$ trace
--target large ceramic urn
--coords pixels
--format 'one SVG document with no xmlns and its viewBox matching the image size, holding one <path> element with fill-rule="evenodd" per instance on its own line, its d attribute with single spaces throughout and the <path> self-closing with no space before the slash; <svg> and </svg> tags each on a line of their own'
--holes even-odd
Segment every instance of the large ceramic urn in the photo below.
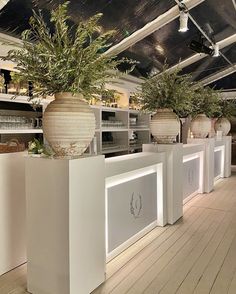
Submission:
<svg viewBox="0 0 236 294">
<path fill-rule="evenodd" d="M 152 118 L 151 122 L 150 123 L 150 128 L 151 132 L 157 143 L 162 144 L 168 144 L 176 142 L 176 136 L 179 134 L 180 130 L 180 121 L 178 117 L 173 111 L 174 110 L 167 108 L 163 108 L 165 109 L 158 109 L 156 113 Z"/>
<path fill-rule="evenodd" d="M 57 157 L 69 157 L 78 156 L 84 153 L 95 135 L 95 116 L 90 106 L 83 99 L 83 95 L 79 94 L 74 95 L 68 92 L 55 93 L 55 100 L 48 105 L 44 113 L 43 122 L 43 131 L 46 139 Z"/>
<path fill-rule="evenodd" d="M 211 129 L 211 119 L 209 118 L 204 114 L 198 114 L 191 122 L 190 129 L 192 133 L 194 138 L 205 138 L 210 135 Z"/>
<path fill-rule="evenodd" d="M 216 133 L 218 131 L 222 131 L 222 135 L 226 137 L 229 132 L 231 128 L 231 124 L 229 120 L 226 118 L 222 117 L 218 119 L 215 124 L 215 129 Z"/>
</svg>

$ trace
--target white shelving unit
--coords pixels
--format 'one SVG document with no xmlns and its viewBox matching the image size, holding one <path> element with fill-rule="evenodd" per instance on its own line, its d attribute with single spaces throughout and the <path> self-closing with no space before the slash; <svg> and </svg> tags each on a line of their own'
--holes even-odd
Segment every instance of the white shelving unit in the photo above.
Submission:
<svg viewBox="0 0 236 294">
<path fill-rule="evenodd" d="M 150 134 L 149 125 L 150 115 L 146 113 L 142 113 L 138 111 L 129 109 L 127 105 L 129 104 L 125 102 L 125 108 L 117 108 L 93 105 L 91 106 L 94 112 L 96 120 L 96 127 L 95 136 L 98 154 L 104 154 L 117 155 L 127 153 L 132 153 L 140 151 L 143 143 L 150 143 Z M 34 134 L 43 133 L 42 129 L 0 129 L 0 135 L 11 134 Z M 12 94 L 0 94 L 0 101 L 30 104 L 27 96 L 17 96 L 14 100 Z M 50 101 L 46 100 L 41 100 L 40 104 L 44 110 Z M 129 98 L 128 92 L 123 97 Z M 110 124 L 111 125 L 104 125 L 104 121 Z M 21 114 L 16 111 L 16 115 Z"/>
<path fill-rule="evenodd" d="M 20 142 L 24 142 L 27 147 L 28 142 L 31 141 L 36 134 L 43 134 L 43 130 L 39 127 L 39 117 L 41 117 L 44 106 L 44 103 L 46 103 L 46 100 L 41 100 L 37 99 L 37 103 L 38 103 L 42 106 L 42 110 L 38 111 L 34 111 L 34 109 L 29 106 L 32 102 L 30 102 L 28 96 L 19 96 L 15 97 L 11 94 L 6 94 L 0 93 L 0 105 L 1 103 L 0 112 L 0 116 L 6 116 L 7 119 L 0 122 L 0 135 L 0 142 L 7 142 L 12 139 L 16 139 Z M 24 117 L 24 120 L 11 120 L 10 116 Z M 30 123 L 31 119 L 37 119 L 38 121 L 34 120 L 34 122 L 38 127 L 32 128 L 33 124 Z M 8 125 L 6 126 L 1 125 L 2 122 Z"/>
<path fill-rule="evenodd" d="M 117 155 L 127 153 L 132 153 L 137 152 L 142 149 L 142 144 L 149 143 L 150 141 L 150 130 L 149 128 L 150 114 L 146 113 L 142 113 L 138 111 L 125 108 L 116 108 L 100 106 L 91 106 L 94 111 L 96 119 L 96 128 L 97 149 L 98 153 L 103 154 L 112 154 Z M 115 127 L 112 126 L 113 122 L 119 124 Z M 104 122 L 111 125 L 111 126 L 104 126 Z"/>
<path fill-rule="evenodd" d="M 0 129 L 0 134 L 30 134 L 43 133 L 43 130 L 41 129 L 7 129 L 3 130 L 5 129 Z"/>
</svg>

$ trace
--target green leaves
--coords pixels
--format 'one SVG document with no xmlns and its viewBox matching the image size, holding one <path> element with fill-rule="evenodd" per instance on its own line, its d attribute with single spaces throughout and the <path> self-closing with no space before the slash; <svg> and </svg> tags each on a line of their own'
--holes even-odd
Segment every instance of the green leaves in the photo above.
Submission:
<svg viewBox="0 0 236 294">
<path fill-rule="evenodd" d="M 194 117 L 198 114 L 202 113 L 206 114 L 210 118 L 215 116 L 215 113 L 220 112 L 220 93 L 217 91 L 209 87 L 204 87 L 200 84 L 196 84 L 194 89 L 194 93 L 192 101 L 193 108 L 192 113 Z"/>
<path fill-rule="evenodd" d="M 143 104 L 143 109 L 154 111 L 158 108 L 172 108 L 180 117 L 187 116 L 192 110 L 192 105 L 191 100 L 193 93 L 191 89 L 192 86 L 191 77 L 190 75 L 179 75 L 179 69 L 177 69 L 172 72 L 168 71 L 166 64 L 161 75 L 149 78 L 145 80 L 141 87 L 141 91 L 139 95 L 141 96 Z"/>
<path fill-rule="evenodd" d="M 78 23 L 77 27 L 71 28 L 69 24 L 68 8 L 69 2 L 65 2 L 56 9 L 52 11 L 49 26 L 45 22 L 41 11 L 37 12 L 33 11 L 33 15 L 30 20 L 30 29 L 23 32 L 22 36 L 23 44 L 23 49 L 11 50 L 5 60 L 11 60 L 17 64 L 17 68 L 25 79 L 32 82 L 36 85 L 34 92 L 34 96 L 38 95 L 42 96 L 51 95 L 57 92 L 70 92 L 74 93 L 79 92 L 83 94 L 88 100 L 92 94 L 100 94 L 106 81 L 110 81 L 118 76 L 117 66 L 124 61 L 130 63 L 131 66 L 135 64 L 134 61 L 122 59 L 118 60 L 113 56 L 102 55 L 105 49 L 110 46 L 110 40 L 115 31 L 111 31 L 98 35 L 99 27 L 98 23 L 103 14 L 98 14 L 92 17 L 85 22 Z"/>
<path fill-rule="evenodd" d="M 209 117 L 220 116 L 222 112 L 226 113 L 220 104 L 220 93 L 217 91 L 208 87 L 203 87 L 203 85 L 199 83 L 191 81 L 191 75 L 181 75 L 178 68 L 173 71 L 169 71 L 167 66 L 164 65 L 163 71 L 160 75 L 146 79 L 139 90 L 138 96 L 142 98 L 143 108 L 151 111 L 155 111 L 159 108 L 172 108 L 179 117 L 185 117 L 191 114 L 194 116 L 198 114 L 203 113 Z"/>
<path fill-rule="evenodd" d="M 234 99 L 224 99 L 222 97 L 219 104 L 220 108 L 216 113 L 215 111 L 214 116 L 216 117 L 224 117 L 229 119 L 236 115 L 236 100 Z"/>
</svg>

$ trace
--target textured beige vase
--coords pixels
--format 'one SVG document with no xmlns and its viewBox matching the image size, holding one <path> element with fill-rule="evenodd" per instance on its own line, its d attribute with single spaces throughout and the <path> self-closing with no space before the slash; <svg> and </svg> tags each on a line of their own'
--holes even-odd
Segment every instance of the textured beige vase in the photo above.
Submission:
<svg viewBox="0 0 236 294">
<path fill-rule="evenodd" d="M 48 105 L 45 111 L 43 119 L 43 131 L 46 139 L 57 156 L 61 157 L 72 156 L 78 156 L 84 153 L 94 136 L 95 132 L 95 116 L 88 103 L 83 100 L 83 95 L 79 94 L 73 96 L 72 93 L 64 92 L 66 93 L 55 93 L 55 100 Z"/>
<path fill-rule="evenodd" d="M 173 111 L 174 110 L 170 109 L 166 108 L 167 109 L 158 109 L 156 113 L 153 117 L 150 123 L 150 128 L 151 132 L 155 139 L 157 143 L 163 144 L 167 144 L 172 143 L 176 141 L 176 137 L 179 133 L 180 129 L 180 121 L 178 117 Z"/>
<path fill-rule="evenodd" d="M 196 138 L 205 138 L 210 135 L 211 129 L 211 119 L 209 118 L 204 114 L 198 114 L 191 122 L 190 129 L 195 139 Z"/>
<path fill-rule="evenodd" d="M 231 124 L 229 120 L 227 118 L 221 117 L 223 118 L 219 118 L 216 122 L 215 125 L 215 129 L 216 133 L 218 131 L 222 131 L 222 135 L 225 136 L 228 134 L 231 128 Z"/>
</svg>

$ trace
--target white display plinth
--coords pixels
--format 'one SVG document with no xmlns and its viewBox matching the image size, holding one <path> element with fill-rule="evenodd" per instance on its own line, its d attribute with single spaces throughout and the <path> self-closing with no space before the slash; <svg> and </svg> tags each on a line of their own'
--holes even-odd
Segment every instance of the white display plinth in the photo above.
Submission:
<svg viewBox="0 0 236 294">
<path fill-rule="evenodd" d="M 18 152 L 16 153 L 0 154 L 0 276 L 25 262 L 26 262 L 26 216 L 25 193 L 25 176 L 24 178 L 25 171 L 24 152 Z"/>
<path fill-rule="evenodd" d="M 26 158 L 26 185 L 27 207 L 27 227 L 28 239 L 27 243 L 28 267 L 28 291 L 34 294 L 88 294 L 100 285 L 105 279 L 105 190 L 104 156 L 98 156 L 69 160 L 59 160 L 36 158 Z"/>
<path fill-rule="evenodd" d="M 203 191 L 204 193 L 208 193 L 212 191 L 214 186 L 214 155 L 215 139 L 213 138 L 202 138 L 204 139 L 198 138 L 189 138 L 188 141 L 189 144 L 203 144 L 204 146 L 204 165 L 203 172 L 204 170 L 203 183 Z"/>
<path fill-rule="evenodd" d="M 143 144 L 143 152 L 166 152 L 166 169 L 165 174 L 167 186 L 166 194 L 167 196 L 167 220 L 169 224 L 175 223 L 179 218 L 183 216 L 183 146 L 182 142 L 177 144 Z"/>
</svg>

